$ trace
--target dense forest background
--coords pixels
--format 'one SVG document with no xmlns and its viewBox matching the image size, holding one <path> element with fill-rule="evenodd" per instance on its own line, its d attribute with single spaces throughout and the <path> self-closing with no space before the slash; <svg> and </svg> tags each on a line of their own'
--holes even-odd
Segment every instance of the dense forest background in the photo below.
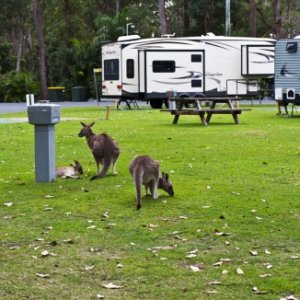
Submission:
<svg viewBox="0 0 300 300">
<path fill-rule="evenodd" d="M 163 34 L 174 34 L 178 36 L 197 36 L 212 32 L 217 35 L 225 35 L 225 0 L 150 0 L 144 1 L 128 0 L 0 0 L 0 101 L 24 101 L 25 94 L 34 93 L 43 99 L 48 99 L 48 86 L 65 86 L 65 100 L 70 100 L 70 89 L 75 86 L 82 85 L 88 87 L 89 95 L 94 98 L 93 68 L 100 67 L 100 53 L 101 45 L 110 41 L 116 41 L 119 35 L 126 35 L 126 28 L 132 34 L 138 34 L 142 37 L 157 37 Z M 230 36 L 249 36 L 281 38 L 294 36 L 300 34 L 300 0 L 230 0 L 231 27 Z M 135 26 L 128 26 L 131 22 Z"/>
</svg>

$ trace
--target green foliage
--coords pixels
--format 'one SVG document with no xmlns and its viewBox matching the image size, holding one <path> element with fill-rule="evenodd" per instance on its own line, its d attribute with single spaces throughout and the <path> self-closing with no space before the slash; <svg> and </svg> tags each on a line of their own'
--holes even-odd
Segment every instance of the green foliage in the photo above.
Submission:
<svg viewBox="0 0 300 300">
<path fill-rule="evenodd" d="M 37 94 L 39 89 L 38 81 L 37 83 L 29 73 L 12 71 L 2 75 L 0 85 L 0 90 L 4 96 L 4 101 L 9 102 L 18 102 L 25 101 L 26 94 Z"/>
<path fill-rule="evenodd" d="M 0 42 L 0 74 L 3 74 L 9 71 L 14 68 L 14 61 L 11 55 L 11 51 L 12 45 L 6 41 L 2 42 Z"/>
<path fill-rule="evenodd" d="M 276 116 L 276 106 L 256 107 L 240 116 L 241 124 L 236 126 L 230 116 L 216 115 L 208 127 L 201 126 L 197 116 L 182 116 L 179 124 L 173 126 L 171 115 L 154 110 L 111 110 L 109 121 L 105 119 L 106 108 L 100 107 L 62 109 L 62 122 L 56 125 L 56 161 L 58 166 L 68 166 L 75 158 L 83 164 L 85 175 L 80 179 L 59 179 L 52 183 L 34 183 L 34 127 L 26 123 L 3 123 L 3 118 L 25 117 L 26 113 L 4 115 L 1 120 L 1 174 L 0 178 L 1 278 L 0 299 L 95 299 L 103 295 L 108 299 L 275 299 L 300 296 L 299 275 L 299 254 L 300 242 L 299 219 L 299 156 L 299 117 L 287 118 Z M 175 189 L 175 196 L 171 198 L 161 191 L 157 201 L 144 196 L 141 210 L 136 211 L 134 186 L 128 171 L 129 161 L 137 154 L 148 154 L 161 161 L 161 170 L 169 173 Z M 108 132 L 118 141 L 122 152 L 116 166 L 119 174 L 94 181 L 89 180 L 96 170 L 92 155 L 85 141 L 77 136 L 81 127 L 79 119 L 87 123 L 96 119 L 95 132 Z M 105 289 L 102 285 L 111 282 L 122 287 L 118 290 Z M 189 266 L 199 267 L 199 272 L 193 272 Z M 244 270 L 244 275 L 237 275 L 237 268 Z M 253 287 L 266 294 L 255 294 Z M 38 274 L 49 274 L 47 278 L 41 278 Z M 41 256 L 46 249 L 49 256 Z M 257 251 L 257 255 L 252 255 L 253 250 Z"/>
</svg>

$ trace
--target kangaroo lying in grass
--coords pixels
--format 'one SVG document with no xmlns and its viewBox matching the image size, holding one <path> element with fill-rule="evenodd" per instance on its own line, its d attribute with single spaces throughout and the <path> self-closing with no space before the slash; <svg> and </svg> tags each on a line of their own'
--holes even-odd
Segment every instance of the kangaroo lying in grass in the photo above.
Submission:
<svg viewBox="0 0 300 300">
<path fill-rule="evenodd" d="M 81 164 L 76 160 L 74 160 L 74 163 L 67 167 L 60 167 L 56 168 L 56 177 L 69 178 L 78 178 L 82 173 L 83 175 L 83 169 Z"/>
<path fill-rule="evenodd" d="M 91 180 L 104 177 L 107 173 L 112 164 L 112 174 L 116 174 L 115 168 L 115 164 L 120 154 L 120 150 L 117 143 L 108 135 L 104 133 L 97 135 L 92 132 L 92 126 L 96 123 L 94 122 L 88 125 L 82 122 L 81 123 L 83 127 L 77 136 L 82 137 L 86 137 L 87 143 L 92 152 L 96 163 L 97 169 L 97 174 L 91 177 Z M 99 164 L 103 165 L 101 172 L 99 174 Z"/>
<path fill-rule="evenodd" d="M 135 185 L 136 193 L 137 205 L 137 209 L 141 208 L 142 201 L 141 190 L 142 185 L 145 185 L 146 195 L 148 187 L 153 199 L 158 199 L 157 188 L 162 189 L 167 192 L 170 196 L 174 196 L 174 192 L 172 184 L 169 180 L 169 177 L 167 173 L 163 173 L 160 177 L 160 169 L 159 161 L 153 159 L 148 156 L 137 156 L 130 164 L 129 171 L 133 179 Z"/>
</svg>

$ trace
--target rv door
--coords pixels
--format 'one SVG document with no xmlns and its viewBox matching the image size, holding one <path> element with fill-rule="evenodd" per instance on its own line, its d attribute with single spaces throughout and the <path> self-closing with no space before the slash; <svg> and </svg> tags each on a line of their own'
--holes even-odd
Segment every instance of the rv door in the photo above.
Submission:
<svg viewBox="0 0 300 300">
<path fill-rule="evenodd" d="M 122 90 L 121 57 L 121 50 L 120 45 L 107 45 L 102 48 L 102 66 L 103 70 L 102 75 L 102 94 L 106 96 L 122 96 Z"/>
</svg>

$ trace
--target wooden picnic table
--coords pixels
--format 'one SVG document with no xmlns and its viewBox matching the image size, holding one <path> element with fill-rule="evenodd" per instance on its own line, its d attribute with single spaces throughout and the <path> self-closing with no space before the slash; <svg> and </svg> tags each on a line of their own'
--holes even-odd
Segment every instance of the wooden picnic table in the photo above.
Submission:
<svg viewBox="0 0 300 300">
<path fill-rule="evenodd" d="M 183 115 L 199 115 L 201 121 L 203 125 L 207 126 L 209 123 L 213 114 L 231 114 L 236 124 L 240 124 L 238 116 L 243 111 L 248 111 L 252 109 L 242 109 L 233 104 L 235 103 L 233 102 L 241 100 L 241 98 L 233 97 L 216 97 L 194 98 L 190 98 L 170 97 L 169 100 L 170 105 L 168 109 L 162 109 L 161 112 L 169 112 L 174 115 L 173 124 L 177 124 L 180 116 Z M 209 103 L 209 108 L 204 108 L 202 107 L 201 102 Z M 227 106 L 223 107 L 223 105 L 217 107 L 217 104 L 226 104 Z"/>
</svg>

